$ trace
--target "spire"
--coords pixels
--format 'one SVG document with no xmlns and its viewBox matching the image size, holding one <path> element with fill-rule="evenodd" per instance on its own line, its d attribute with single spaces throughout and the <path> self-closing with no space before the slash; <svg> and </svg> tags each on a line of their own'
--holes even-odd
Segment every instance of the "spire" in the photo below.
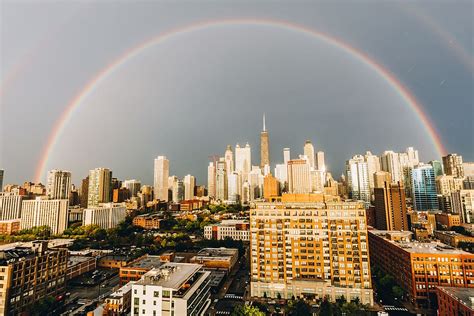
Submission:
<svg viewBox="0 0 474 316">
<path fill-rule="evenodd" d="M 266 132 L 265 117 L 265 113 L 263 113 L 263 132 Z"/>
</svg>

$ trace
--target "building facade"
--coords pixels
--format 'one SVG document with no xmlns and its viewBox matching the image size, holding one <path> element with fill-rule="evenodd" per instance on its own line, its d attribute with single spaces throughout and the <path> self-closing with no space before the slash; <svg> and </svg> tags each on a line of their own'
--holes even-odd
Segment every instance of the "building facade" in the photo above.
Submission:
<svg viewBox="0 0 474 316">
<path fill-rule="evenodd" d="M 250 225 L 248 221 L 242 220 L 223 220 L 221 223 L 217 224 L 206 225 L 204 228 L 204 239 L 224 240 L 227 238 L 234 240 L 250 241 Z"/>
<path fill-rule="evenodd" d="M 47 179 L 46 192 L 50 199 L 68 199 L 71 188 L 71 174 L 69 171 L 57 170 L 55 169 L 48 172 Z"/>
<path fill-rule="evenodd" d="M 49 200 L 44 197 L 38 197 L 34 200 L 25 200 L 22 202 L 21 221 L 21 229 L 30 229 L 34 227 L 47 226 L 51 229 L 51 234 L 62 234 L 68 225 L 68 211 L 69 201 L 68 199 L 54 200 Z"/>
<path fill-rule="evenodd" d="M 89 171 L 88 192 L 88 200 L 87 207 L 92 207 L 97 206 L 101 203 L 106 203 L 110 202 L 111 198 L 111 192 L 112 171 L 106 168 L 97 168 Z"/>
<path fill-rule="evenodd" d="M 121 221 L 125 220 L 126 216 L 126 208 L 123 204 L 111 203 L 105 203 L 93 208 L 89 208 L 84 210 L 83 219 L 83 225 L 97 225 L 104 229 L 108 229 L 116 227 Z"/>
<path fill-rule="evenodd" d="M 158 156 L 154 161 L 154 198 L 163 201 L 168 201 L 168 189 L 169 167 L 169 160 L 164 156 Z"/>
</svg>

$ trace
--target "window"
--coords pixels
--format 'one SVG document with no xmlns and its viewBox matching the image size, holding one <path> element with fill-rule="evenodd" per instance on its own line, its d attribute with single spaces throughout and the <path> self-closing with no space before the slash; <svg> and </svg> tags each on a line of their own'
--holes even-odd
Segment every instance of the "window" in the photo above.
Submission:
<svg viewBox="0 0 474 316">
<path fill-rule="evenodd" d="M 154 297 L 159 297 L 159 292 L 158 291 L 154 291 Z"/>
<path fill-rule="evenodd" d="M 170 291 L 168 290 L 163 290 L 163 294 L 162 292 L 163 297 L 169 298 L 170 296 Z"/>
</svg>

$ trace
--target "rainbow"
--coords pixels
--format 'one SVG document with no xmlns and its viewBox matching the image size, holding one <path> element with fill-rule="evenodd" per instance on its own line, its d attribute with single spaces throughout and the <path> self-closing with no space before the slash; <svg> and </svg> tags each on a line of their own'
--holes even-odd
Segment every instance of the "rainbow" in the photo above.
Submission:
<svg viewBox="0 0 474 316">
<path fill-rule="evenodd" d="M 40 183 L 41 177 L 45 172 L 48 160 L 62 132 L 73 115 L 74 111 L 79 107 L 86 98 L 92 94 L 97 87 L 118 69 L 132 59 L 149 48 L 155 45 L 160 44 L 176 36 L 185 34 L 214 27 L 246 25 L 251 26 L 261 26 L 272 27 L 295 32 L 323 41 L 347 53 L 351 56 L 369 67 L 392 87 L 407 104 L 422 123 L 430 137 L 432 142 L 440 157 L 446 152 L 440 137 L 428 116 L 424 113 L 423 108 L 413 95 L 402 84 L 392 73 L 376 61 L 361 51 L 338 39 L 329 35 L 301 25 L 286 21 L 270 19 L 240 18 L 236 19 L 213 20 L 196 23 L 186 26 L 173 29 L 153 37 L 126 51 L 100 71 L 92 78 L 70 102 L 57 121 L 52 131 L 42 152 L 36 169 L 35 176 L 36 181 Z"/>
</svg>

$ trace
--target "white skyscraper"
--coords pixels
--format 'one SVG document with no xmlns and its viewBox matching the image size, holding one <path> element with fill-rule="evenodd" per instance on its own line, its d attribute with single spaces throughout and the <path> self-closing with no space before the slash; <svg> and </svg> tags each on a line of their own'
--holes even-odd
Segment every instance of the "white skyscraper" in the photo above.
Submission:
<svg viewBox="0 0 474 316">
<path fill-rule="evenodd" d="M 316 155 L 316 164 L 317 170 L 323 171 L 324 172 L 326 171 L 325 160 L 325 156 L 323 151 L 318 151 Z"/>
<path fill-rule="evenodd" d="M 241 200 L 242 192 L 241 194 L 242 188 L 241 176 L 238 172 L 234 172 L 228 175 L 228 199 L 230 202 L 237 203 Z"/>
<path fill-rule="evenodd" d="M 21 211 L 23 196 L 17 194 L 6 192 L 0 192 L 0 220 L 8 220 L 17 219 L 21 217 Z"/>
<path fill-rule="evenodd" d="M 120 203 L 105 203 L 99 206 L 85 209 L 83 216 L 83 225 L 97 225 L 104 229 L 110 229 L 115 227 L 122 221 L 126 218 L 127 210 L 125 206 Z"/>
<path fill-rule="evenodd" d="M 392 180 L 392 182 L 396 182 L 400 181 L 403 182 L 403 171 L 400 165 L 400 161 L 399 154 L 392 151 L 385 151 L 381 157 L 380 158 L 380 164 L 381 170 L 392 173 L 391 174 Z"/>
<path fill-rule="evenodd" d="M 310 168 L 315 169 L 315 154 L 314 147 L 311 142 L 310 140 L 306 140 L 304 147 L 304 154 L 307 158 L 310 165 Z"/>
<path fill-rule="evenodd" d="M 371 197 L 370 189 L 369 184 L 369 178 L 368 171 L 367 162 L 365 162 L 364 156 L 356 155 L 346 162 L 346 169 L 348 185 L 350 193 L 351 193 L 352 199 L 365 201 L 366 203 L 370 203 Z"/>
<path fill-rule="evenodd" d="M 225 158 L 221 157 L 217 163 L 216 170 L 216 199 L 222 201 L 223 201 L 227 200 L 228 196 L 228 183 Z"/>
<path fill-rule="evenodd" d="M 286 165 L 291 158 L 290 152 L 290 148 L 284 148 L 283 151 L 284 164 Z"/>
<path fill-rule="evenodd" d="M 49 200 L 44 197 L 38 197 L 34 200 L 22 200 L 21 223 L 21 229 L 29 229 L 34 227 L 45 226 L 50 227 L 52 234 L 62 234 L 67 227 L 68 223 L 68 209 L 69 199 L 59 199 Z"/>
<path fill-rule="evenodd" d="M 237 143 L 235 150 L 235 171 L 240 172 L 242 176 L 243 181 L 247 180 L 248 176 L 248 174 L 251 170 L 251 148 L 249 144 L 247 143 L 245 147 L 241 147 Z"/>
<path fill-rule="evenodd" d="M 224 157 L 226 164 L 227 173 L 228 175 L 234 172 L 234 161 L 232 147 L 229 145 L 228 145 L 225 152 Z"/>
<path fill-rule="evenodd" d="M 194 176 L 190 175 L 186 175 L 184 178 L 183 182 L 184 186 L 184 192 L 185 200 L 191 200 L 194 198 L 195 178 Z"/>
<path fill-rule="evenodd" d="M 87 205 L 90 207 L 97 206 L 101 203 L 105 203 L 110 202 L 110 197 L 112 174 L 112 170 L 105 168 L 97 168 L 89 171 L 88 201 Z"/>
<path fill-rule="evenodd" d="M 214 162 L 210 162 L 208 168 L 208 196 L 211 198 L 215 198 L 216 196 L 216 168 Z"/>
<path fill-rule="evenodd" d="M 154 161 L 154 191 L 155 199 L 158 199 L 162 201 L 168 201 L 168 188 L 169 166 L 169 160 L 164 156 L 158 156 Z"/>
<path fill-rule="evenodd" d="M 69 195 L 71 184 L 71 174 L 69 171 L 57 170 L 55 169 L 48 172 L 47 179 L 46 193 L 50 199 L 69 199 Z"/>
<path fill-rule="evenodd" d="M 380 161 L 378 156 L 374 155 L 369 151 L 367 151 L 364 157 L 366 162 L 367 162 L 367 167 L 369 179 L 369 184 L 371 191 L 372 192 L 375 186 L 374 185 L 374 173 L 380 171 Z"/>
<path fill-rule="evenodd" d="M 288 161 L 288 168 L 287 172 L 288 182 L 288 187 L 289 193 L 294 193 L 301 194 L 310 193 L 312 190 L 311 181 L 310 166 L 307 160 L 303 159 L 297 159 Z"/>
<path fill-rule="evenodd" d="M 140 191 L 141 186 L 141 182 L 135 179 L 131 179 L 133 180 L 126 180 L 122 182 L 122 187 L 126 188 L 129 190 L 131 198 L 132 197 L 136 197 Z"/>
<path fill-rule="evenodd" d="M 264 175 L 263 177 L 262 171 L 259 166 L 253 166 L 251 171 L 249 174 L 248 178 L 250 193 L 249 197 L 251 201 L 252 200 L 258 199 L 263 197 L 263 193 Z"/>
<path fill-rule="evenodd" d="M 311 177 L 311 186 L 312 192 L 316 192 L 320 193 L 324 192 L 325 174 L 325 172 L 318 170 L 312 170 L 310 171 Z"/>
</svg>

